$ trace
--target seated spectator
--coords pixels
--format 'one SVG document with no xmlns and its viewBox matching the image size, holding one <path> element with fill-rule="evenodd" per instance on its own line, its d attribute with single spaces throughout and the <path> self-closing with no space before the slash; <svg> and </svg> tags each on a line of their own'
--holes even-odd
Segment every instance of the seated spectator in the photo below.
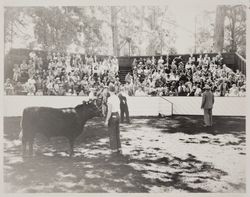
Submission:
<svg viewBox="0 0 250 197">
<path fill-rule="evenodd" d="M 229 95 L 227 96 L 239 96 L 239 90 L 237 86 L 236 88 L 236 84 L 233 84 L 231 88 L 229 90 Z"/>
<path fill-rule="evenodd" d="M 26 89 L 28 93 L 26 94 L 29 96 L 34 96 L 35 94 L 36 88 L 35 90 L 35 85 L 32 83 L 27 82 L 25 85 Z"/>
<path fill-rule="evenodd" d="M 202 92 L 201 87 L 200 89 L 200 85 L 197 85 L 194 95 L 197 96 L 201 96 Z"/>
<path fill-rule="evenodd" d="M 4 86 L 4 90 L 6 95 L 13 95 L 14 93 L 14 88 L 12 84 L 10 79 L 8 78 L 7 78 L 5 83 Z"/>
<path fill-rule="evenodd" d="M 135 92 L 135 96 L 146 96 L 148 95 L 144 92 L 142 87 L 140 85 L 137 90 Z"/>
<path fill-rule="evenodd" d="M 189 96 L 195 96 L 196 88 L 196 86 L 194 86 L 190 89 L 192 90 L 186 95 Z"/>
<path fill-rule="evenodd" d="M 37 96 L 43 96 L 43 91 L 40 89 L 39 88 L 35 94 Z"/>
<path fill-rule="evenodd" d="M 191 54 L 186 63 L 181 56 L 176 57 L 172 60 L 167 56 L 167 63 L 165 64 L 162 56 L 158 59 L 153 56 L 146 58 L 135 58 L 132 65 L 133 69 L 132 71 L 133 75 L 127 73 L 124 87 L 130 96 L 143 94 L 155 96 L 158 95 L 162 96 L 166 95 L 173 96 L 181 95 L 186 96 L 201 96 L 205 82 L 209 84 L 215 92 L 218 88 L 221 96 L 245 96 L 245 87 L 246 77 L 237 69 L 235 73 L 223 63 L 223 59 L 221 54 L 211 58 L 206 54 L 197 59 Z M 54 51 L 49 53 L 45 59 L 41 58 L 38 53 L 32 52 L 29 55 L 20 65 L 15 64 L 13 70 L 13 82 L 9 80 L 5 84 L 5 94 L 18 94 L 41 95 L 41 91 L 45 95 L 88 95 L 90 88 L 98 89 L 100 84 L 107 85 L 111 82 L 116 85 L 116 91 L 119 92 L 121 85 L 120 79 L 117 78 L 118 72 L 118 61 L 116 57 L 108 57 L 100 61 L 96 56 L 86 55 L 85 58 L 79 54 L 70 54 Z"/>
<path fill-rule="evenodd" d="M 72 96 L 72 89 L 69 89 L 68 92 L 67 91 L 65 95 L 68 96 Z"/>
<path fill-rule="evenodd" d="M 17 83 L 14 87 L 14 93 L 17 95 L 23 95 L 24 93 L 24 88 L 20 81 L 18 82 Z"/>
<path fill-rule="evenodd" d="M 220 95 L 220 90 L 218 89 L 216 89 L 214 93 L 214 96 L 219 97 Z"/>
<path fill-rule="evenodd" d="M 244 97 L 246 96 L 246 89 L 243 87 L 241 87 L 239 93 L 239 95 L 237 96 Z"/>
</svg>

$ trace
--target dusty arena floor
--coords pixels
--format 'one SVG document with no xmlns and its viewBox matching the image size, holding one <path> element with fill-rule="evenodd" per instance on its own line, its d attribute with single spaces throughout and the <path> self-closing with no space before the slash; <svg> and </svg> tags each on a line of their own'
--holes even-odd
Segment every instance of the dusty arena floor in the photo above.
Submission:
<svg viewBox="0 0 250 197">
<path fill-rule="evenodd" d="M 87 124 L 84 131 L 78 138 L 75 145 L 75 155 L 72 159 L 68 157 L 68 141 L 63 138 L 54 138 L 49 141 L 42 136 L 38 136 L 35 147 L 35 157 L 22 159 L 21 154 L 21 145 L 18 139 L 20 117 L 4 118 L 4 186 L 5 192 L 123 192 L 205 192 L 245 192 L 246 173 L 245 164 L 246 160 L 245 127 L 245 117 L 214 117 L 215 126 L 211 129 L 203 129 L 201 116 L 175 116 L 163 118 L 142 118 L 132 119 L 132 124 L 121 124 L 121 131 L 122 146 L 124 157 L 115 159 L 110 157 L 107 129 L 99 119 L 94 119 Z"/>
</svg>

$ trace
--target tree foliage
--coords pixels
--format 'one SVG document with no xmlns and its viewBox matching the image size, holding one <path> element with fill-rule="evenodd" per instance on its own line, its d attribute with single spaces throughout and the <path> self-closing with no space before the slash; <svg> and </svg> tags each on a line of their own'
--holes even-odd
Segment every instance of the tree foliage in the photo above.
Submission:
<svg viewBox="0 0 250 197">
<path fill-rule="evenodd" d="M 232 6 L 227 6 L 226 17 L 226 23 L 225 30 L 226 32 L 225 37 L 226 41 L 224 49 L 228 52 L 238 52 L 242 55 L 245 56 L 246 48 L 246 6 L 242 5 L 236 5 Z"/>
<path fill-rule="evenodd" d="M 14 37 L 16 36 L 20 37 L 20 36 L 25 39 L 28 36 L 26 32 L 25 32 L 21 30 L 27 26 L 27 22 L 25 20 L 24 13 L 25 15 L 26 9 L 22 7 L 13 8 L 15 7 L 5 7 L 4 12 L 4 42 L 12 44 L 13 40 Z"/>
<path fill-rule="evenodd" d="M 204 12 L 200 20 L 200 24 L 198 24 L 197 33 L 197 52 L 201 53 L 208 52 L 237 52 L 244 56 L 246 52 L 246 6 L 242 5 L 218 5 L 216 11 L 215 18 L 212 17 L 214 13 L 213 12 L 209 13 Z M 205 20 L 201 20 L 203 18 Z"/>
</svg>

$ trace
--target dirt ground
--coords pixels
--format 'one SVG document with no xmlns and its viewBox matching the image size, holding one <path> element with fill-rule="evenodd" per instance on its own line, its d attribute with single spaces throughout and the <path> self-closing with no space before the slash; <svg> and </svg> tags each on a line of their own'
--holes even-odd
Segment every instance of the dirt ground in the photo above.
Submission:
<svg viewBox="0 0 250 197">
<path fill-rule="evenodd" d="M 73 158 L 69 158 L 68 150 L 69 146 L 67 140 L 61 137 L 48 140 L 43 136 L 38 136 L 35 145 L 35 156 L 30 158 L 21 158 L 21 143 L 18 139 L 20 117 L 4 118 L 4 191 L 10 193 L 37 192 L 89 192 L 93 193 L 114 192 L 134 193 L 143 192 L 246 192 L 246 153 L 245 130 L 245 117 L 214 117 L 214 125 L 212 129 L 203 129 L 202 124 L 203 116 L 175 116 L 162 118 L 140 118 L 132 119 L 131 124 L 121 124 L 121 136 L 123 153 L 124 157 L 118 158 L 110 157 L 108 133 L 100 119 L 93 119 L 86 125 L 84 130 L 75 143 L 75 154 Z"/>
</svg>

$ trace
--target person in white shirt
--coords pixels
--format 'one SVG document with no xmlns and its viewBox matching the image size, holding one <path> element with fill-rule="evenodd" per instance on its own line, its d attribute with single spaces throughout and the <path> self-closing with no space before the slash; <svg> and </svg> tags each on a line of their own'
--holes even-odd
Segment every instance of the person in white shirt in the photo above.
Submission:
<svg viewBox="0 0 250 197">
<path fill-rule="evenodd" d="M 241 97 L 245 97 L 246 95 L 246 91 L 244 87 L 240 87 L 239 96 Z"/>
<path fill-rule="evenodd" d="M 109 90 L 110 96 L 107 101 L 108 109 L 108 110 L 105 122 L 105 126 L 108 126 L 109 135 L 110 139 L 110 144 L 111 152 L 113 156 L 117 156 L 121 155 L 121 151 L 120 132 L 119 124 L 120 122 L 120 100 L 118 96 L 116 95 L 115 94 L 115 87 L 112 83 L 110 84 L 109 85 Z"/>
<path fill-rule="evenodd" d="M 140 85 L 137 90 L 135 92 L 135 96 L 146 96 L 148 95 L 144 92 L 142 87 Z"/>
<path fill-rule="evenodd" d="M 201 87 L 200 89 L 200 85 L 197 85 L 196 90 L 194 94 L 196 96 L 201 96 L 202 92 Z"/>
<path fill-rule="evenodd" d="M 33 77 L 32 75 L 28 80 L 28 83 L 32 85 L 35 85 L 36 82 L 34 78 Z"/>
<path fill-rule="evenodd" d="M 235 84 L 233 84 L 231 88 L 229 90 L 229 96 L 233 96 L 231 97 L 235 96 L 239 96 L 239 88 L 235 86 L 237 85 Z"/>
<path fill-rule="evenodd" d="M 90 91 L 88 96 L 90 100 L 94 100 L 96 98 L 95 95 L 95 89 L 93 88 L 88 89 L 90 90 Z"/>
</svg>

